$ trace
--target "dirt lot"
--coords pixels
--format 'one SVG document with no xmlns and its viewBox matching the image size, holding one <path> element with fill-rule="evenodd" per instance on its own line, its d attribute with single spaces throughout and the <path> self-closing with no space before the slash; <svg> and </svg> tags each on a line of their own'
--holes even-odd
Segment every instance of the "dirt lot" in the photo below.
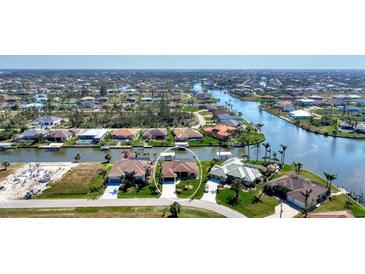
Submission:
<svg viewBox="0 0 365 274">
<path fill-rule="evenodd" d="M 10 166 L 6 168 L 8 169 L 6 170 L 2 170 L 4 169 L 0 168 L 0 181 L 4 180 L 7 176 L 8 176 L 15 173 L 16 170 L 24 166 L 24 164 L 10 164 Z"/>
</svg>

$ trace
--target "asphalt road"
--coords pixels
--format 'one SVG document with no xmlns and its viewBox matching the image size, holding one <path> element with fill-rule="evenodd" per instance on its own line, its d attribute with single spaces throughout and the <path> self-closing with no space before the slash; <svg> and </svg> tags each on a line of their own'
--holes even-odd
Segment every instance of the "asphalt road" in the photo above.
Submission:
<svg viewBox="0 0 365 274">
<path fill-rule="evenodd" d="M 209 210 L 217 213 L 229 218 L 244 218 L 247 217 L 234 210 L 211 202 L 199 200 L 171 199 L 167 199 L 161 198 L 157 199 L 151 198 L 136 198 L 132 199 L 100 199 L 96 200 L 76 199 L 68 199 L 50 200 L 46 199 L 42 200 L 16 200 L 0 201 L 0 208 L 55 208 L 78 207 L 94 207 L 117 206 L 168 206 L 174 201 L 176 201 L 183 206 L 185 206 L 202 209 Z"/>
</svg>

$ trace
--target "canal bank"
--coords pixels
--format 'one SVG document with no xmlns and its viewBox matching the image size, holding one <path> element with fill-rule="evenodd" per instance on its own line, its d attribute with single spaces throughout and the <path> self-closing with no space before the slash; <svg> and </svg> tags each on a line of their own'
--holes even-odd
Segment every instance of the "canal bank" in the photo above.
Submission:
<svg viewBox="0 0 365 274">
<path fill-rule="evenodd" d="M 281 144 L 288 146 L 286 153 L 286 162 L 301 162 L 305 168 L 319 174 L 323 175 L 323 172 L 333 173 L 338 175 L 337 179 L 334 183 L 338 186 L 354 192 L 360 193 L 365 192 L 365 140 L 344 138 L 338 138 L 312 133 L 296 126 L 267 112 L 259 110 L 260 102 L 244 101 L 231 95 L 227 92 L 220 90 L 209 90 L 208 92 L 218 99 L 218 104 L 224 106 L 226 102 L 232 104 L 233 110 L 241 112 L 244 119 L 254 123 L 259 123 L 264 124 L 262 130 L 266 138 L 266 142 L 270 144 L 272 151 L 279 152 Z M 261 145 L 259 153 L 261 158 L 264 154 L 264 149 Z"/>
</svg>

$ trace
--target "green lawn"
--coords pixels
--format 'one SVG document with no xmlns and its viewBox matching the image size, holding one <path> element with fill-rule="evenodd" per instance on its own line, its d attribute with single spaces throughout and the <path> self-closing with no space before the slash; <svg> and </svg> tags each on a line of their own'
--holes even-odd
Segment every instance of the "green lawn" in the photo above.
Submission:
<svg viewBox="0 0 365 274">
<path fill-rule="evenodd" d="M 365 208 L 360 205 L 356 202 L 351 199 L 348 195 L 344 194 L 342 194 L 331 197 L 331 200 L 329 199 L 321 203 L 319 207 L 312 211 L 315 212 L 323 212 L 336 211 L 351 210 L 351 211 L 355 217 L 365 217 Z"/>
<path fill-rule="evenodd" d="M 195 140 L 189 141 L 189 146 L 193 147 L 196 146 L 202 146 L 215 145 L 219 145 L 219 144 L 221 141 L 211 136 L 204 134 L 202 135 L 204 136 L 203 140 Z"/>
<path fill-rule="evenodd" d="M 168 218 L 170 214 L 169 207 L 156 207 L 148 206 L 144 207 L 87 207 L 65 208 L 52 208 L 30 209 L 0 209 L 0 218 L 59 218 L 61 217 L 76 218 L 80 217 L 85 218 L 161 218 Z M 214 212 L 205 210 L 187 207 L 182 207 L 179 216 L 181 218 L 222 218 L 223 216 Z"/>
<path fill-rule="evenodd" d="M 68 172 L 60 181 L 56 182 L 50 184 L 48 188 L 34 198 L 39 199 L 94 199 L 99 197 L 105 192 L 104 183 L 107 173 L 112 169 L 112 164 L 80 164 Z M 101 174 L 101 170 L 105 170 L 105 175 Z"/>
<path fill-rule="evenodd" d="M 185 112 L 196 112 L 200 110 L 199 107 L 195 106 L 183 106 L 181 110 Z"/>
<path fill-rule="evenodd" d="M 256 200 L 255 197 L 259 197 L 263 188 L 264 184 L 260 183 L 261 184 L 256 185 L 255 189 L 252 189 L 246 192 L 241 192 L 240 196 L 240 200 L 238 204 L 234 205 L 231 205 L 227 202 L 230 196 L 234 195 L 234 191 L 230 189 L 223 189 L 218 192 L 216 197 L 217 203 L 231 208 L 243 214 L 248 217 L 264 217 L 269 216 L 275 213 L 275 207 L 280 204 L 280 201 L 274 197 L 271 197 L 264 194 L 260 197 L 260 200 Z"/>
<path fill-rule="evenodd" d="M 131 187 L 126 191 L 128 192 L 119 191 L 118 194 L 118 198 L 157 198 L 161 195 L 160 194 L 158 191 L 156 194 L 151 191 L 150 187 L 151 187 L 155 186 L 154 182 L 152 182 L 146 186 L 141 190 L 138 192 L 137 192 L 135 187 Z"/>
<path fill-rule="evenodd" d="M 192 198 L 193 199 L 201 199 L 204 194 L 205 186 L 208 177 L 208 173 L 212 165 L 212 161 L 201 161 L 202 168 L 203 172 L 202 179 L 202 184 L 199 186 L 200 180 L 201 179 L 195 179 L 181 180 L 179 184 L 175 186 L 178 189 L 182 189 L 182 192 L 176 195 L 180 198 L 189 198 L 197 189 L 199 187 L 199 189 L 196 193 Z M 184 186 L 186 186 L 187 185 L 192 185 L 194 189 L 190 189 L 184 190 Z M 200 168 L 199 166 L 198 164 L 198 168 Z"/>
</svg>

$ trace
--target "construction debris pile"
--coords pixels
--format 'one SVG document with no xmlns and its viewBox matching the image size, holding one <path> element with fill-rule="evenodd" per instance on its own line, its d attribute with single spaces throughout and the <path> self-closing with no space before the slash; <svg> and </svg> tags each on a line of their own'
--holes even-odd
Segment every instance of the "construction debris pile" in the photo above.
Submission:
<svg viewBox="0 0 365 274">
<path fill-rule="evenodd" d="M 47 163 L 43 164 L 37 163 L 33 163 L 35 164 L 30 164 L 17 170 L 14 174 L 9 175 L 6 179 L 0 182 L 0 200 L 4 200 L 24 198 L 31 198 L 32 196 L 41 192 L 46 188 L 49 183 L 61 179 L 64 174 L 72 168 L 76 164 L 68 163 Z"/>
</svg>

